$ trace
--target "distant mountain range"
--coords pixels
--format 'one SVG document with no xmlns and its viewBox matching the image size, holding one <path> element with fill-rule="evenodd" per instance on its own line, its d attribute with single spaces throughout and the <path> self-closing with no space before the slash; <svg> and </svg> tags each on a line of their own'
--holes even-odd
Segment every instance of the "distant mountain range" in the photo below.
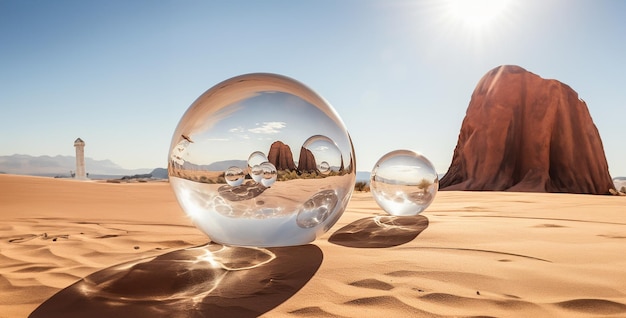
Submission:
<svg viewBox="0 0 626 318">
<path fill-rule="evenodd" d="M 35 156 L 17 154 L 6 156 L 0 156 L 0 173 L 41 176 L 60 177 L 70 177 L 71 173 L 76 170 L 76 162 L 74 156 L 64 156 L 60 155 L 54 156 Z M 150 174 L 155 169 L 126 169 L 109 160 L 97 160 L 90 158 L 85 158 L 86 171 L 90 178 L 106 178 L 145 174 Z"/>
<path fill-rule="evenodd" d="M 76 168 L 74 156 L 35 156 L 15 154 L 16 155 L 0 156 L 0 173 L 55 177 L 70 177 L 71 172 L 74 172 Z M 167 168 L 126 169 L 109 160 L 97 160 L 90 158 L 85 158 L 86 164 L 86 168 L 90 178 L 95 179 L 120 178 L 126 176 L 146 175 L 151 174 L 153 178 L 162 179 L 168 179 Z M 225 170 L 232 166 L 238 166 L 244 168 L 247 166 L 247 162 L 243 160 L 229 160 L 227 161 L 220 161 L 207 165 L 195 165 L 187 163 L 187 169 Z M 370 171 L 357 171 L 356 176 L 356 181 L 361 181 L 369 183 L 370 177 Z M 614 181 L 618 190 L 621 186 L 626 186 L 626 177 L 615 177 Z M 440 173 L 439 178 L 444 176 Z"/>
<path fill-rule="evenodd" d="M 53 177 L 69 177 L 76 169 L 75 157 L 58 155 L 56 156 L 32 156 L 28 155 L 14 154 L 15 155 L 0 156 L 0 173 Z M 168 179 L 167 168 L 143 169 L 126 169 L 109 160 L 97 160 L 87 157 L 85 160 L 86 170 L 90 179 L 98 179 L 119 178 L 127 176 L 143 177 L 149 174 L 154 178 L 159 179 Z M 232 166 L 238 166 L 244 168 L 248 165 L 245 160 L 230 160 L 217 162 L 207 165 L 195 165 L 186 163 L 185 169 L 195 170 L 200 169 L 215 170 L 225 170 Z M 357 181 L 362 181 L 369 182 L 370 172 L 358 171 L 356 177 Z"/>
<path fill-rule="evenodd" d="M 185 170 L 203 170 L 218 171 L 222 170 L 224 171 L 233 166 L 239 167 L 243 169 L 247 167 L 247 160 L 227 160 L 225 161 L 219 161 L 206 165 L 200 165 L 196 164 L 186 161 L 182 164 L 181 168 Z"/>
</svg>

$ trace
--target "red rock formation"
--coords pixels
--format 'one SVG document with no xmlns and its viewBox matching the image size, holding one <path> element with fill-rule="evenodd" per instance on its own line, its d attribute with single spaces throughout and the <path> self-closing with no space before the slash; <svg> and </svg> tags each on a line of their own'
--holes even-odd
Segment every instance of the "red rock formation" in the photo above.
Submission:
<svg viewBox="0 0 626 318">
<path fill-rule="evenodd" d="M 586 104 L 570 87 L 556 80 L 544 79 L 517 66 L 500 66 L 487 73 L 479 82 L 472 95 L 448 172 L 440 181 L 440 190 L 482 190 L 583 193 L 588 194 L 608 194 L 614 187 L 609 173 L 601 139 L 588 111 Z"/>
<path fill-rule="evenodd" d="M 293 155 L 289 146 L 280 141 L 275 141 L 270 147 L 268 155 L 268 161 L 274 165 L 277 170 L 296 170 L 295 164 L 293 160 Z"/>
<path fill-rule="evenodd" d="M 302 173 L 303 172 L 316 172 L 317 170 L 316 162 L 315 158 L 313 154 L 310 150 L 303 147 L 301 147 L 299 159 L 298 164 L 298 172 Z"/>
</svg>

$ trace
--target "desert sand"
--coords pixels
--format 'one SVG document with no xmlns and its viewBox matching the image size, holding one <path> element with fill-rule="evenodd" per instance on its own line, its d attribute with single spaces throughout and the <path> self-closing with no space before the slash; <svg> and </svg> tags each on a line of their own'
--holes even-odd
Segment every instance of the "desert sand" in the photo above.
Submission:
<svg viewBox="0 0 626 318">
<path fill-rule="evenodd" d="M 184 216 L 167 182 L 119 184 L 7 175 L 0 175 L 0 317 L 252 317 L 510 317 L 626 317 L 626 197 L 564 194 L 446 191 L 438 193 L 434 203 L 417 217 L 387 217 L 368 193 L 356 192 L 342 218 L 321 238 L 305 246 L 260 249 L 229 247 L 213 244 Z"/>
</svg>

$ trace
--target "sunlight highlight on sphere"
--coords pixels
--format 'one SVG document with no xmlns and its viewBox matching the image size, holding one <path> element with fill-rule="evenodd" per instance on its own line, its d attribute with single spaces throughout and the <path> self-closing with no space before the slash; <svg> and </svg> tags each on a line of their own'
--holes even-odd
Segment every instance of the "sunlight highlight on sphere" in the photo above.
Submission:
<svg viewBox="0 0 626 318">
<path fill-rule="evenodd" d="M 391 215 L 398 216 L 412 216 L 421 213 L 432 203 L 438 191 L 438 177 L 433 165 L 427 158 L 420 154 L 409 150 L 397 150 L 386 154 L 378 160 L 371 173 L 370 187 L 372 195 L 381 208 Z"/>
<path fill-rule="evenodd" d="M 179 203 L 187 215 L 212 241 L 227 245 L 269 247 L 307 244 L 326 232 L 333 226 L 344 212 L 353 190 L 356 175 L 352 142 L 344 124 L 330 104 L 306 86 L 292 79 L 280 75 L 259 73 L 243 75 L 226 80 L 209 89 L 192 104 L 181 118 L 173 135 L 170 147 L 168 169 L 169 181 Z"/>
<path fill-rule="evenodd" d="M 304 203 L 297 216 L 297 224 L 303 228 L 311 228 L 316 226 L 326 220 L 330 214 L 335 208 L 338 202 L 338 199 L 334 191 L 330 190 L 325 190 L 314 195 Z"/>
</svg>

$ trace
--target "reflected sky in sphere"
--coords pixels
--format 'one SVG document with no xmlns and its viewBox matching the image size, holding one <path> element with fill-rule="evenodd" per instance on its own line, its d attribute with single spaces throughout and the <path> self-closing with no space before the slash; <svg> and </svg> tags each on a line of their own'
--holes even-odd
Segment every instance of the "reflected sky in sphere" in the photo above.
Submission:
<svg viewBox="0 0 626 318">
<path fill-rule="evenodd" d="M 173 135 L 169 155 L 168 171 L 170 183 L 180 205 L 196 226 L 216 242 L 227 245 L 254 246 L 262 247 L 299 245 L 309 243 L 332 227 L 344 211 L 353 190 L 356 175 L 352 142 L 345 126 L 330 104 L 310 89 L 297 81 L 280 75 L 259 73 L 239 76 L 220 83 L 205 92 L 191 105 L 181 119 Z"/>
<path fill-rule="evenodd" d="M 284 92 L 259 92 L 248 98 L 223 108 L 216 112 L 209 122 L 219 117 L 211 126 L 194 136 L 195 151 L 189 154 L 188 161 L 202 161 L 205 156 L 215 156 L 217 160 L 229 160 L 235 153 L 239 159 L 250 155 L 249 149 L 259 149 L 266 154 L 272 142 L 279 140 L 288 145 L 301 145 L 310 137 L 301 132 L 306 131 L 325 131 L 324 135 L 332 139 L 342 139 L 337 137 L 343 134 L 342 130 L 336 126 L 335 121 L 329 119 L 327 115 L 306 101 Z M 223 149 L 221 158 L 210 150 L 216 147 Z M 292 147 L 296 161 L 299 155 L 299 147 Z M 320 126 L 325 126 L 321 130 Z M 348 146 L 344 142 L 344 147 Z"/>
</svg>

